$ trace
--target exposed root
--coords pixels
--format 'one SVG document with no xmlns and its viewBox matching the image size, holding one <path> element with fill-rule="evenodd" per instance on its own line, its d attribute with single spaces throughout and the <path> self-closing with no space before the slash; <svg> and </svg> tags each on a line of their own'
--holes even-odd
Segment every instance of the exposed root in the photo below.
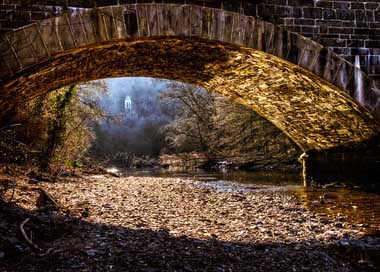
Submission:
<svg viewBox="0 0 380 272">
<path fill-rule="evenodd" d="M 31 218 L 28 218 L 26 219 L 22 222 L 20 226 L 20 230 L 24 238 L 29 245 L 36 250 L 41 251 L 42 251 L 42 249 L 38 247 L 35 243 L 33 243 L 29 237 L 27 235 L 24 229 L 24 225 L 31 220 L 29 219 Z"/>
</svg>

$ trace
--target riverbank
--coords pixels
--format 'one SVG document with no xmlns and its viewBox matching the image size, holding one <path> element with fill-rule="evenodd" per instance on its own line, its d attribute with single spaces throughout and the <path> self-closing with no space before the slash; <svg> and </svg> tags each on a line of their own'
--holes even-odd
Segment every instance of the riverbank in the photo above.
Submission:
<svg viewBox="0 0 380 272">
<path fill-rule="evenodd" d="M 294 173 L 301 173 L 302 169 L 302 165 L 297 161 L 297 157 L 294 153 L 269 156 L 242 156 L 237 154 L 236 156 L 220 156 L 222 157 L 213 156 L 203 153 L 192 152 L 188 153 L 184 153 L 168 155 L 168 154 L 161 155 L 159 159 L 159 166 L 176 169 L 202 169 L 206 170 L 225 169 L 236 169 L 252 171 L 262 170 L 291 172 Z"/>
<path fill-rule="evenodd" d="M 340 252 L 349 252 L 358 247 L 365 248 L 372 254 L 378 254 L 380 245 L 378 237 L 368 236 L 353 226 L 343 226 L 344 216 L 324 215 L 315 214 L 302 204 L 296 196 L 280 191 L 251 190 L 237 191 L 220 190 L 191 179 L 175 178 L 141 177 L 112 178 L 98 175 L 65 180 L 55 183 L 44 182 L 39 184 L 19 183 L 14 195 L 12 206 L 1 209 L 0 237 L 11 237 L 12 241 L 2 240 L 0 271 L 376 271 L 376 264 L 363 255 L 358 260 Z M 20 226 L 27 218 L 31 219 L 22 226 L 26 234 L 40 250 L 31 248 L 20 233 Z M 40 199 L 42 190 L 50 197 Z"/>
</svg>

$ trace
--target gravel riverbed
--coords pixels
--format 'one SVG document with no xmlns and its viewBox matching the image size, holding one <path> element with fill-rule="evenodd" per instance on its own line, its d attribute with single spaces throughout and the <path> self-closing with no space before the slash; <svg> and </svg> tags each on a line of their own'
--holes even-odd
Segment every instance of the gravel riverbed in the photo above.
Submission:
<svg viewBox="0 0 380 272">
<path fill-rule="evenodd" d="M 41 211 L 20 202 L 20 206 L 34 214 L 36 219 L 42 222 L 49 216 L 49 225 L 54 224 L 52 217 L 57 216 L 56 233 L 45 236 L 41 234 L 36 235 L 35 242 L 45 249 L 51 248 L 49 254 L 39 254 L 31 252 L 19 260 L 24 265 L 6 262 L 2 271 L 205 271 L 378 271 L 376 265 L 371 260 L 373 254 L 379 256 L 380 241 L 379 237 L 367 236 L 359 230 L 345 226 L 343 216 L 316 214 L 306 208 L 296 196 L 282 191 L 248 190 L 221 190 L 192 179 L 140 177 L 111 178 L 100 175 L 87 177 L 78 180 L 53 183 L 43 183 L 39 185 L 59 203 L 61 211 Z M 364 255 L 353 259 L 343 252 L 353 252 L 355 248 L 368 249 L 371 256 Z M 66 213 L 70 213 L 70 220 L 64 219 Z M 30 228 L 39 228 L 31 223 Z"/>
</svg>

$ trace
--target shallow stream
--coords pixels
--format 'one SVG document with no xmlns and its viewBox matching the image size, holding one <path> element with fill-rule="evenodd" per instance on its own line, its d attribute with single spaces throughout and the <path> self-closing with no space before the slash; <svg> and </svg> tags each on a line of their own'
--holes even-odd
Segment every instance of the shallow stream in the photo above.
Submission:
<svg viewBox="0 0 380 272">
<path fill-rule="evenodd" d="M 123 175 L 130 176 L 180 177 L 186 179 L 191 179 L 202 182 L 205 186 L 224 191 L 237 191 L 241 192 L 253 190 L 258 191 L 270 191 L 296 195 L 301 203 L 302 203 L 309 209 L 319 214 L 331 214 L 342 218 L 342 223 L 343 227 L 347 224 L 369 235 L 380 235 L 380 189 L 378 184 L 364 184 L 346 183 L 342 180 L 332 184 L 327 184 L 319 188 L 311 187 L 304 187 L 301 174 L 271 171 L 257 171 L 253 172 L 243 171 L 204 171 L 200 170 L 192 171 L 175 171 L 164 169 L 129 169 L 120 171 Z"/>
</svg>

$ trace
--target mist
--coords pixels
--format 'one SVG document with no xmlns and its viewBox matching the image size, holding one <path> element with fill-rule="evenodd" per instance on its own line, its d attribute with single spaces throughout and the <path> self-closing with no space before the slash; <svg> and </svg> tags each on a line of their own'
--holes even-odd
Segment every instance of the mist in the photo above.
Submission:
<svg viewBox="0 0 380 272">
<path fill-rule="evenodd" d="M 173 120 L 172 112 L 159 103 L 159 94 L 167 88 L 169 81 L 158 79 L 139 77 L 133 77 L 129 78 L 118 78 L 106 79 L 103 81 L 107 84 L 108 93 L 101 98 L 101 106 L 109 117 L 95 128 L 97 139 L 94 145 L 100 156 L 108 150 L 112 151 L 113 153 L 118 152 L 126 154 L 158 156 L 164 143 L 164 137 L 160 129 L 169 123 Z"/>
</svg>

